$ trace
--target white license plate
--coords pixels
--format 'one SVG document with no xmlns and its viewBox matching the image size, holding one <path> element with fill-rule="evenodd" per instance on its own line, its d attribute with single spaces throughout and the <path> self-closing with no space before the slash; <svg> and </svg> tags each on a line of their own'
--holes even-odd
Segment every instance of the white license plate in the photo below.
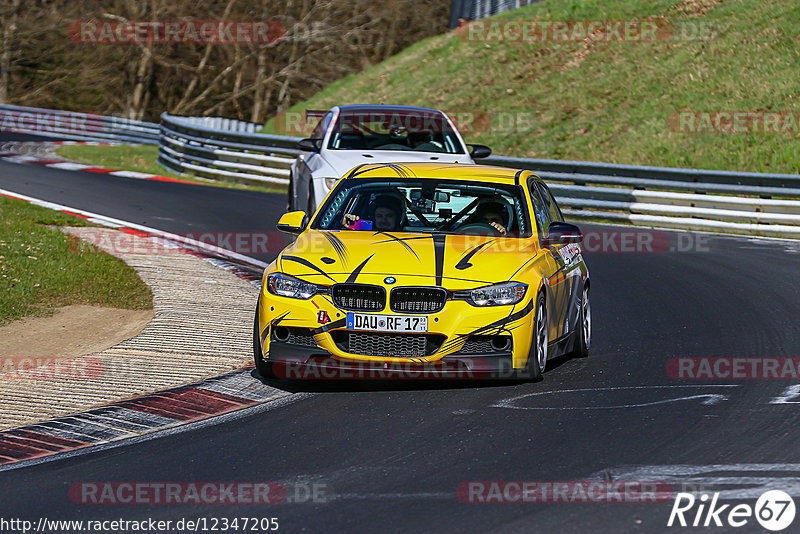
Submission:
<svg viewBox="0 0 800 534">
<path fill-rule="evenodd" d="M 428 316 L 420 316 L 387 315 L 371 314 L 367 314 L 348 312 L 346 319 L 346 328 L 353 330 L 363 330 L 393 332 L 428 332 Z"/>
</svg>

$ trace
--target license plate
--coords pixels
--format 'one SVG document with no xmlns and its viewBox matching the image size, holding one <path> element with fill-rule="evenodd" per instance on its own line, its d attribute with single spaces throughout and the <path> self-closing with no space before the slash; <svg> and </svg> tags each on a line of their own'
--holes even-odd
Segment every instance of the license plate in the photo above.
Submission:
<svg viewBox="0 0 800 534">
<path fill-rule="evenodd" d="M 366 314 L 347 312 L 347 319 L 346 328 L 353 330 L 363 330 L 393 332 L 428 332 L 428 317 L 424 316 L 382 315 L 374 314 Z"/>
</svg>

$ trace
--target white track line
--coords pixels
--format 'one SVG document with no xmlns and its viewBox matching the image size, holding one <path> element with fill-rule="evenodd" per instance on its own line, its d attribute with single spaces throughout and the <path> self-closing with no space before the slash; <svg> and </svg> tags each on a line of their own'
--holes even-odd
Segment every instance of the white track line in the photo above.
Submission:
<svg viewBox="0 0 800 534">
<path fill-rule="evenodd" d="M 199 421 L 187 423 L 178 423 L 174 426 L 141 435 L 93 445 L 50 455 L 10 463 L 0 466 L 0 472 L 32 466 L 47 462 L 81 456 L 119 447 L 136 444 L 164 437 L 241 419 L 255 414 L 270 411 L 316 395 L 312 393 L 291 393 L 287 392 L 286 395 L 228 413 L 207 418 Z"/>
<path fill-rule="evenodd" d="M 262 268 L 266 268 L 268 264 L 251 257 L 220 247 L 161 230 L 71 207 L 24 195 L 0 188 L 0 194 L 9 197 L 29 202 L 43 207 L 60 211 L 67 211 L 88 217 L 93 222 L 111 227 L 125 227 L 146 232 L 161 237 L 199 249 Z"/>
</svg>

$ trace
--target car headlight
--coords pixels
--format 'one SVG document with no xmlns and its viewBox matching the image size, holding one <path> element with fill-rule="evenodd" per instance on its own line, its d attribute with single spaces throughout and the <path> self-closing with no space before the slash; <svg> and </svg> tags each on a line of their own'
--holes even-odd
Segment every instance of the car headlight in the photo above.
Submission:
<svg viewBox="0 0 800 534">
<path fill-rule="evenodd" d="M 328 190 L 330 190 L 335 186 L 339 179 L 340 178 L 325 178 L 324 181 L 325 185 Z"/>
<path fill-rule="evenodd" d="M 286 297 L 306 300 L 321 292 L 320 287 L 314 284 L 308 283 L 287 275 L 280 273 L 273 273 L 267 276 L 267 283 L 268 291 L 275 295 Z"/>
<path fill-rule="evenodd" d="M 485 306 L 508 305 L 519 303 L 524 298 L 527 288 L 527 284 L 516 282 L 505 282 L 472 290 L 468 292 L 470 302 L 476 306 Z"/>
</svg>

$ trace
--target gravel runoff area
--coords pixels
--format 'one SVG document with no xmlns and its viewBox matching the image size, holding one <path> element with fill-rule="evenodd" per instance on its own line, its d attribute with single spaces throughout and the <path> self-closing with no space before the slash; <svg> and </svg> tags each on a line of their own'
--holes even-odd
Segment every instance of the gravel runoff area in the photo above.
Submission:
<svg viewBox="0 0 800 534">
<path fill-rule="evenodd" d="M 58 354 L 43 355 L 35 368 L 24 366 L 26 372 L 2 372 L 0 394 L 0 430 L 6 429 L 69 414 L 136 396 L 182 385 L 252 364 L 252 323 L 258 288 L 246 280 L 191 254 L 153 246 L 152 240 L 105 228 L 67 228 L 65 230 L 121 258 L 135 269 L 144 282 L 151 287 L 154 297 L 154 316 L 141 333 L 108 349 L 82 356 L 60 359 Z"/>
</svg>

